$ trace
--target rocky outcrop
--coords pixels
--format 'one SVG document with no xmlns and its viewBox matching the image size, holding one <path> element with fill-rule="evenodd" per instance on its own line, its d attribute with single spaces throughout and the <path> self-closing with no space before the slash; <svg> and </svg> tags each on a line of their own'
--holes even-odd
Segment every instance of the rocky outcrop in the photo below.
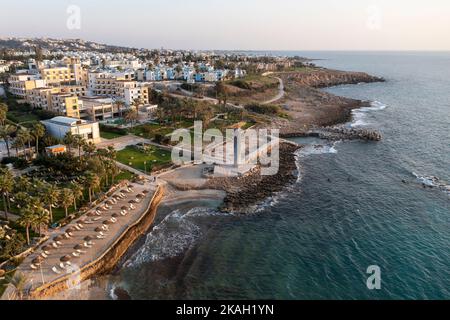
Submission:
<svg viewBox="0 0 450 320">
<path fill-rule="evenodd" d="M 359 128 L 348 128 L 340 126 L 336 126 L 332 127 L 322 128 L 317 130 L 313 130 L 308 133 L 309 136 L 315 136 L 324 139 L 337 141 L 338 140 L 356 140 L 377 141 L 381 141 L 382 137 L 381 133 L 376 130 L 367 129 Z"/>
<path fill-rule="evenodd" d="M 346 84 L 353 84 L 364 83 L 381 82 L 385 81 L 383 78 L 372 76 L 366 73 L 360 72 L 351 72 L 341 71 L 326 69 L 312 69 L 314 70 L 298 73 L 288 74 L 288 79 L 297 82 L 298 84 L 317 88 L 322 88 Z"/>
</svg>

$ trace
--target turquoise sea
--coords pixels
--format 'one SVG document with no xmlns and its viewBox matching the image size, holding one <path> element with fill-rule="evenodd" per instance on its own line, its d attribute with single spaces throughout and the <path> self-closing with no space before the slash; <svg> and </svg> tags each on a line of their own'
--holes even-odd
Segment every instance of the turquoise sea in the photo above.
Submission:
<svg viewBox="0 0 450 320">
<path fill-rule="evenodd" d="M 197 203 L 184 206 L 175 211 L 161 207 L 158 224 L 128 256 L 107 282 L 108 291 L 120 286 L 134 299 L 433 299 L 450 299 L 450 152 L 450 52 L 285 52 L 286 55 L 299 55 L 320 59 L 316 63 L 326 67 L 347 70 L 363 71 L 386 78 L 386 83 L 349 85 L 326 89 L 334 94 L 372 101 L 372 107 L 355 112 L 352 125 L 380 130 L 385 138 L 379 143 L 357 142 L 343 142 L 330 145 L 323 141 L 312 139 L 293 139 L 310 145 L 298 154 L 299 181 L 259 206 L 255 213 L 248 215 L 222 215 Z M 366 286 L 366 268 L 375 264 L 381 268 L 381 290 L 369 290 Z M 311 144 L 323 145 L 314 148 Z"/>
</svg>

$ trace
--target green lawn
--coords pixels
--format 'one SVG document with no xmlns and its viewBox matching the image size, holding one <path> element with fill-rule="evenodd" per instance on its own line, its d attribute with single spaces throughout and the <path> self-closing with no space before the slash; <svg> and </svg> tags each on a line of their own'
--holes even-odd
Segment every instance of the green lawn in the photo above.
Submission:
<svg viewBox="0 0 450 320">
<path fill-rule="evenodd" d="M 109 140 L 121 137 L 123 136 L 122 134 L 113 132 L 105 131 L 100 131 L 100 134 L 101 138 L 107 139 Z"/>
<path fill-rule="evenodd" d="M 129 131 L 136 136 L 140 136 L 149 139 L 153 139 L 158 134 L 162 136 L 165 136 L 180 128 L 189 128 L 193 126 L 193 121 L 188 119 L 184 119 L 173 124 L 165 124 L 161 125 L 157 124 L 145 124 L 136 126 Z"/>
<path fill-rule="evenodd" d="M 29 122 L 36 122 L 40 120 L 40 118 L 36 115 L 32 113 L 28 112 L 14 111 L 9 111 L 8 114 L 8 119 L 18 123 Z"/>
<path fill-rule="evenodd" d="M 117 153 L 117 160 L 122 163 L 130 166 L 143 172 L 145 171 L 145 169 L 149 172 L 156 166 L 160 166 L 165 165 L 171 163 L 171 152 L 166 150 L 161 149 L 153 146 L 148 146 L 148 150 L 145 152 L 141 150 L 134 146 L 131 146 Z M 148 163 L 145 166 L 144 162 Z"/>
</svg>

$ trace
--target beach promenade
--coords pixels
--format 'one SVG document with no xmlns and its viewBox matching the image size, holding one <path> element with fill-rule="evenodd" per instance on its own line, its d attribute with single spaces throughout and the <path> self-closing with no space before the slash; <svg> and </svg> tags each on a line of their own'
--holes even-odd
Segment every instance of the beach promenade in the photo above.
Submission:
<svg viewBox="0 0 450 320">
<path fill-rule="evenodd" d="M 107 271 L 105 269 L 113 266 L 125 251 L 123 247 L 128 247 L 152 221 L 154 217 L 146 217 L 151 211 L 155 211 L 161 197 L 162 192 L 159 186 L 147 180 L 141 183 L 129 183 L 118 189 L 103 202 L 68 225 L 51 233 L 49 239 L 23 261 L 15 273 L 22 273 L 26 280 L 25 291 L 30 294 L 31 298 L 44 298 L 58 291 L 76 289 L 78 284 L 92 275 Z M 10 285 L 3 294 L 2 299 L 17 299 L 14 288 Z M 141 220 L 145 220 L 144 226 L 140 225 Z"/>
</svg>

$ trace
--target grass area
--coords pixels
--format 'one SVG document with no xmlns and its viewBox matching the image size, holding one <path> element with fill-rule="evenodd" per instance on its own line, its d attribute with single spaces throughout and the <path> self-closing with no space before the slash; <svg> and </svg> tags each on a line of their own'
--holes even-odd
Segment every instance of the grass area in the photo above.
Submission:
<svg viewBox="0 0 450 320">
<path fill-rule="evenodd" d="M 145 171 L 150 172 L 157 167 L 170 164 L 171 162 L 171 152 L 163 149 L 152 146 L 148 146 L 146 151 L 142 150 L 136 146 L 130 146 L 122 150 L 117 153 L 117 160 L 122 163 L 130 166 L 134 168 L 143 172 Z M 146 165 L 144 164 L 146 161 Z"/>
<path fill-rule="evenodd" d="M 36 115 L 32 113 L 19 111 L 15 110 L 16 111 L 9 111 L 8 114 L 8 119 L 9 119 L 17 123 L 30 122 L 36 122 L 40 120 L 40 118 Z"/>
<path fill-rule="evenodd" d="M 100 131 L 100 134 L 101 138 L 110 140 L 113 139 L 118 138 L 123 136 L 123 134 L 113 132 L 105 131 Z"/>
<path fill-rule="evenodd" d="M 191 120 L 183 119 L 174 123 L 165 124 L 159 125 L 161 124 L 145 124 L 133 127 L 130 131 L 134 135 L 143 137 L 149 139 L 154 139 L 156 135 L 165 136 L 180 128 L 189 128 L 193 126 L 193 121 Z"/>
</svg>

